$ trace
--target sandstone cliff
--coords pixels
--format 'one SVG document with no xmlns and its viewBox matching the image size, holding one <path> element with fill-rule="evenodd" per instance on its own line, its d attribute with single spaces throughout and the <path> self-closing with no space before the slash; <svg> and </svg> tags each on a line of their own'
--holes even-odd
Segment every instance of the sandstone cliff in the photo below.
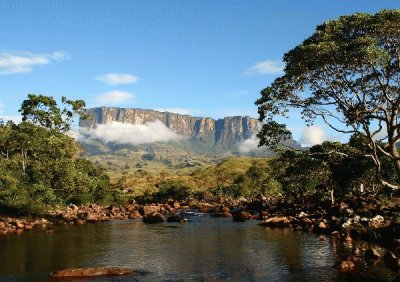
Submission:
<svg viewBox="0 0 400 282">
<path fill-rule="evenodd" d="M 166 112 L 161 112 L 153 110 L 134 109 L 110 107 L 100 107 L 96 108 L 88 109 L 88 113 L 91 115 L 92 119 L 88 120 L 80 120 L 80 127 L 94 127 L 98 124 L 106 124 L 115 121 L 124 123 L 139 124 L 144 124 L 148 122 L 153 122 L 158 120 L 165 124 L 170 129 L 178 134 L 190 137 L 191 142 L 193 146 L 199 149 L 201 147 L 211 149 L 237 150 L 237 144 L 247 139 L 258 130 L 258 121 L 254 118 L 238 116 L 224 118 L 216 120 L 211 118 L 203 117 L 193 117 L 188 115 L 184 115 Z"/>
</svg>

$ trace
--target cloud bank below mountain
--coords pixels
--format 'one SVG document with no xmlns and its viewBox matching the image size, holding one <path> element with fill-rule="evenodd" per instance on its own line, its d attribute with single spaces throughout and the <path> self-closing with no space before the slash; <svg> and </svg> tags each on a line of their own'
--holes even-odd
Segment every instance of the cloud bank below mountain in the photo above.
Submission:
<svg viewBox="0 0 400 282">
<path fill-rule="evenodd" d="M 133 124 L 114 122 L 107 124 L 100 124 L 94 129 L 80 128 L 78 132 L 72 133 L 73 137 L 79 141 L 84 142 L 92 139 L 96 139 L 108 144 L 112 143 L 115 144 L 120 144 L 135 145 L 159 142 L 179 141 L 186 137 L 177 134 L 168 128 L 160 121 L 156 121 L 143 124 Z"/>
</svg>

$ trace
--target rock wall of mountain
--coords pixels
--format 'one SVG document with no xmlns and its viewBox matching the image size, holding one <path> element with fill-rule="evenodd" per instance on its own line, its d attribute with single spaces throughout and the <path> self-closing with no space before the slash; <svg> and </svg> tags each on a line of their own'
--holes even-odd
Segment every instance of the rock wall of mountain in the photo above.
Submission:
<svg viewBox="0 0 400 282">
<path fill-rule="evenodd" d="M 89 120 L 80 120 L 80 126 L 94 128 L 98 124 L 106 124 L 114 121 L 118 122 L 136 124 L 144 124 L 150 122 L 154 122 L 158 120 L 165 124 L 168 128 L 178 134 L 191 137 L 191 138 L 206 142 L 213 142 L 213 145 L 220 145 L 223 147 L 230 147 L 248 138 L 257 131 L 258 125 L 258 120 L 247 116 L 245 117 L 240 116 L 228 117 L 216 120 L 208 117 L 195 117 L 173 113 L 131 108 L 103 107 L 93 108 L 87 110 L 89 115 L 93 118 Z"/>
</svg>

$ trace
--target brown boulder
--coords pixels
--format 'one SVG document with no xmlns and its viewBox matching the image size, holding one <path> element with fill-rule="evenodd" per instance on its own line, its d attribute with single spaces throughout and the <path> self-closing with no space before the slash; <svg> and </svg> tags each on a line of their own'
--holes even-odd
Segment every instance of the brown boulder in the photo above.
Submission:
<svg viewBox="0 0 400 282">
<path fill-rule="evenodd" d="M 153 214 L 148 214 L 144 216 L 143 217 L 143 222 L 146 223 L 151 224 L 160 223 L 164 222 L 164 220 L 161 214 L 157 213 Z"/>
<path fill-rule="evenodd" d="M 134 272 L 133 270 L 128 268 L 110 267 L 99 267 L 97 268 L 71 268 L 65 269 L 50 273 L 49 276 L 53 278 L 79 277 L 85 277 L 106 276 L 117 276 L 133 274 Z"/>
<path fill-rule="evenodd" d="M 234 221 L 238 222 L 242 222 L 246 220 L 252 219 L 252 217 L 250 213 L 244 211 L 240 211 L 240 212 L 233 213 L 232 216 Z"/>
<path fill-rule="evenodd" d="M 168 216 L 166 221 L 169 222 L 179 222 L 184 223 L 182 222 L 187 222 L 187 219 L 186 219 L 179 215 L 174 214 L 169 216 Z"/>
<path fill-rule="evenodd" d="M 143 215 L 145 215 L 157 213 L 160 211 L 160 207 L 159 206 L 151 205 L 147 205 L 143 207 Z"/>
<path fill-rule="evenodd" d="M 291 223 L 291 219 L 289 217 L 281 216 L 276 216 L 268 218 L 267 219 L 259 223 L 258 225 L 262 226 L 279 227 L 289 227 Z"/>
<path fill-rule="evenodd" d="M 95 215 L 95 214 L 88 212 L 86 215 L 85 221 L 86 220 L 88 222 L 97 222 L 99 220 L 98 216 Z"/>
<path fill-rule="evenodd" d="M 14 224 L 15 225 L 17 229 L 24 229 L 25 225 L 21 222 L 22 221 L 16 220 Z"/>
<path fill-rule="evenodd" d="M 142 217 L 138 210 L 133 210 L 131 211 L 130 212 L 128 217 L 130 218 L 128 219 L 138 219 Z"/>
</svg>

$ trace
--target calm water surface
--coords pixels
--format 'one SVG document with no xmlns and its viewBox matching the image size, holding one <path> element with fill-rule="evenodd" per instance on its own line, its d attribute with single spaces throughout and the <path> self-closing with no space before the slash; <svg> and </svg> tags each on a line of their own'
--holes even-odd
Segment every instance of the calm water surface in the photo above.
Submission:
<svg viewBox="0 0 400 282">
<path fill-rule="evenodd" d="M 352 246 L 331 238 L 325 241 L 319 241 L 317 236 L 300 232 L 294 232 L 288 229 L 270 229 L 257 226 L 255 220 L 237 224 L 230 219 L 222 218 L 198 217 L 192 216 L 187 224 L 173 224 L 147 225 L 139 221 L 118 221 L 78 226 L 58 226 L 53 234 L 37 230 L 16 235 L 0 237 L 0 281 L 55 281 L 47 277 L 49 272 L 70 267 L 120 266 L 142 271 L 144 275 L 124 277 L 88 279 L 92 281 L 313 281 L 343 281 L 373 279 L 377 281 L 395 280 L 395 274 L 386 269 L 381 263 L 373 267 L 363 267 L 358 274 L 340 273 L 332 267 L 336 260 L 351 253 Z"/>
</svg>

